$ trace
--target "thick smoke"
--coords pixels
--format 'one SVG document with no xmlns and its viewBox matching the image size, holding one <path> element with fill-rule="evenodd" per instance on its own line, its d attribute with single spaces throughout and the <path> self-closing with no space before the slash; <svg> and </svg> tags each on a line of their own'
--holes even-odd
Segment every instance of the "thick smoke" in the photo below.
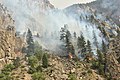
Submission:
<svg viewBox="0 0 120 80">
<path fill-rule="evenodd" d="M 11 11 L 13 18 L 15 21 L 16 29 L 22 33 L 24 33 L 29 27 L 32 31 L 34 35 L 35 34 L 38 33 L 40 36 L 40 38 L 35 38 L 35 40 L 39 41 L 39 42 L 43 47 L 44 48 L 54 51 L 58 51 L 57 52 L 61 51 L 59 47 L 62 43 L 59 39 L 60 34 L 60 30 L 62 26 L 63 28 L 66 23 L 68 26 L 68 28 L 72 35 L 75 31 L 79 37 L 82 33 L 86 40 L 90 40 L 92 44 L 94 42 L 93 35 L 93 30 L 96 34 L 96 36 L 100 46 L 104 38 L 103 38 L 100 31 L 95 24 L 89 23 L 91 22 L 86 21 L 86 15 L 88 16 L 92 14 L 89 14 L 88 10 L 80 9 L 80 11 L 76 13 L 81 13 L 77 15 L 74 13 L 70 13 L 69 16 L 67 12 L 63 10 L 52 9 L 47 5 L 52 5 L 43 1 L 45 0 L 11 0 L 6 0 L 2 3 L 7 7 L 9 11 Z M 94 50 L 96 47 L 93 45 L 92 45 Z M 38 2 L 38 1 L 42 1 L 43 2 Z M 79 16 L 81 16 L 81 20 L 80 18 Z"/>
<path fill-rule="evenodd" d="M 91 7 L 99 12 L 101 12 L 105 15 L 113 19 L 116 24 L 119 25 L 120 25 L 120 16 L 119 18 L 120 14 L 120 0 L 97 0 L 91 3 L 86 4 L 86 6 L 90 6 Z"/>
</svg>

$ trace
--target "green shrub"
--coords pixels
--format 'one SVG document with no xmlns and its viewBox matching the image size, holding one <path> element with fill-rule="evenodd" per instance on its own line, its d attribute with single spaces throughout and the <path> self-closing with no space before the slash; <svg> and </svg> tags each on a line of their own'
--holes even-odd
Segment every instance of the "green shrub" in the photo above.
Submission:
<svg viewBox="0 0 120 80">
<path fill-rule="evenodd" d="M 92 69 L 97 69 L 98 67 L 98 61 L 92 61 Z"/>
<path fill-rule="evenodd" d="M 35 55 L 38 60 L 41 61 L 43 53 L 41 49 L 36 49 L 35 51 Z"/>
<path fill-rule="evenodd" d="M 2 78 L 6 75 L 2 73 L 1 73 L 0 76 L 0 78 Z"/>
<path fill-rule="evenodd" d="M 28 71 L 29 74 L 33 74 L 33 73 L 37 72 L 36 68 L 30 67 Z"/>
<path fill-rule="evenodd" d="M 6 66 L 2 69 L 2 73 L 6 75 L 9 75 L 10 73 L 15 67 L 13 64 L 9 64 L 5 65 Z"/>
<path fill-rule="evenodd" d="M 2 75 L 2 77 L 0 77 L 0 80 L 13 80 L 13 77 L 8 75 Z"/>
<path fill-rule="evenodd" d="M 36 69 L 38 72 L 42 72 L 42 67 L 39 65 Z"/>
<path fill-rule="evenodd" d="M 87 73 L 86 72 L 82 72 L 82 75 L 86 76 Z"/>
<path fill-rule="evenodd" d="M 70 74 L 69 76 L 69 80 L 77 80 L 77 79 L 75 74 Z"/>
<path fill-rule="evenodd" d="M 92 70 L 90 69 L 89 68 L 88 73 L 92 73 Z"/>
<path fill-rule="evenodd" d="M 38 66 L 38 62 L 39 62 L 37 58 L 35 57 L 37 56 L 30 56 L 28 59 L 28 63 L 31 67 L 36 68 Z"/>
<path fill-rule="evenodd" d="M 104 75 L 104 65 L 100 64 L 98 68 L 100 69 L 98 70 L 100 75 Z"/>
<path fill-rule="evenodd" d="M 16 67 L 14 68 L 18 68 L 20 65 L 20 58 L 18 56 L 13 62 L 13 65 Z"/>
<path fill-rule="evenodd" d="M 32 74 L 32 79 L 35 80 L 45 80 L 44 74 L 40 72 L 34 72 L 36 73 Z"/>
</svg>

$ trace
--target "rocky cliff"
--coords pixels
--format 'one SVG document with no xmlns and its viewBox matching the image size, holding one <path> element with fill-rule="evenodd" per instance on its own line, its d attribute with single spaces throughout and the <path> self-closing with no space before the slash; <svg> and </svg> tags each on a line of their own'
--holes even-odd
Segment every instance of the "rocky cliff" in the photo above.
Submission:
<svg viewBox="0 0 120 80">
<path fill-rule="evenodd" d="M 31 31 L 36 34 L 37 32 L 40 36 L 40 38 L 33 38 L 36 40 L 46 49 L 56 52 L 56 53 L 61 51 L 60 46 L 63 45 L 62 41 L 60 41 L 60 31 L 61 27 L 64 27 L 64 25 L 68 25 L 66 26 L 72 35 L 75 31 L 78 38 L 82 33 L 85 38 L 86 42 L 88 40 L 90 41 L 92 45 L 92 49 L 94 50 L 96 49 L 96 45 L 95 47 L 94 43 L 95 42 L 93 34 L 95 33 L 97 40 L 99 43 L 99 47 L 101 47 L 102 40 L 104 40 L 107 44 L 108 39 L 106 39 L 106 35 L 105 37 L 103 33 L 105 31 L 108 33 L 107 36 L 112 35 L 114 35 L 113 36 L 117 34 L 116 32 L 116 28 L 118 27 L 111 19 L 109 20 L 105 17 L 107 16 L 100 14 L 102 13 L 97 13 L 91 8 L 87 6 L 83 5 L 83 6 L 79 4 L 75 4 L 66 8 L 66 9 L 61 10 L 54 8 L 55 7 L 51 4 L 50 4 L 49 0 L 10 0 L 12 1 L 6 0 L 1 0 L 4 2 L 2 2 L 12 13 L 13 18 L 14 18 L 17 31 L 21 32 L 22 33 L 26 32 L 29 27 Z"/>
<path fill-rule="evenodd" d="M 0 4 L 0 68 L 5 64 L 10 63 L 12 59 L 13 60 L 16 56 L 15 51 L 14 52 L 16 41 L 15 30 L 14 25 L 14 21 L 11 17 L 9 13 L 6 8 L 5 6 L 4 8 L 4 6 Z"/>
<path fill-rule="evenodd" d="M 108 70 L 110 74 L 108 75 L 110 75 L 112 80 L 115 80 L 113 79 L 118 80 L 120 79 L 120 37 L 119 36 L 115 38 L 116 39 L 111 40 L 109 47 L 109 49 L 107 55 L 107 72 Z"/>
<path fill-rule="evenodd" d="M 108 17 L 113 19 L 117 24 L 118 25 L 120 26 L 120 5 L 119 7 L 120 3 L 120 0 L 96 0 L 96 1 L 86 4 L 85 5 L 89 6 L 96 10 L 97 12 L 101 12 L 102 13 Z"/>
</svg>

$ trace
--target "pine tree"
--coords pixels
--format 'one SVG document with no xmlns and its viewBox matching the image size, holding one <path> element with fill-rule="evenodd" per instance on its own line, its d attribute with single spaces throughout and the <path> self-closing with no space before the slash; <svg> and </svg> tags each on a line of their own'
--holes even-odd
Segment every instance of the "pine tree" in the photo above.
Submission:
<svg viewBox="0 0 120 80">
<path fill-rule="evenodd" d="M 86 43 L 84 38 L 82 34 L 80 37 L 78 37 L 77 43 L 78 49 L 81 49 L 81 57 L 85 58 L 86 52 Z"/>
<path fill-rule="evenodd" d="M 48 59 L 47 54 L 44 54 L 42 60 L 42 64 L 44 68 L 47 68 L 48 66 Z"/>
<path fill-rule="evenodd" d="M 102 26 L 102 32 L 105 38 L 107 35 L 107 34 L 104 28 Z"/>
<path fill-rule="evenodd" d="M 34 53 L 34 43 L 32 35 L 32 33 L 29 28 L 28 30 L 26 38 L 26 41 L 28 46 L 27 47 L 27 54 L 30 55 Z"/>
<path fill-rule="evenodd" d="M 78 48 L 81 48 L 81 42 L 82 44 L 81 39 L 79 36 L 77 39 L 77 44 Z"/>
<path fill-rule="evenodd" d="M 107 52 L 107 47 L 104 41 L 102 39 L 102 52 L 105 53 Z"/>
<path fill-rule="evenodd" d="M 85 48 L 86 43 L 84 38 L 82 34 L 81 36 L 81 39 L 82 43 L 81 47 Z"/>
<path fill-rule="evenodd" d="M 103 63 L 103 56 L 102 52 L 98 49 L 97 50 L 98 59 L 99 63 Z"/>
<path fill-rule="evenodd" d="M 69 47 L 72 45 L 69 38 L 69 32 L 67 31 L 68 34 L 66 34 L 66 48 L 68 53 L 69 53 L 71 48 Z"/>
<path fill-rule="evenodd" d="M 96 47 L 98 50 L 98 43 L 96 35 L 94 31 L 93 32 L 93 36 L 94 42 L 93 43 Z"/>
<path fill-rule="evenodd" d="M 85 59 L 89 62 L 89 58 L 92 58 L 93 57 L 93 53 L 91 48 L 91 44 L 89 40 L 87 40 L 86 51 Z"/>
<path fill-rule="evenodd" d="M 37 67 L 39 62 L 37 58 L 35 57 L 37 56 L 32 56 L 28 57 L 28 63 L 32 68 L 36 68 Z"/>
<path fill-rule="evenodd" d="M 60 36 L 60 40 L 65 41 L 66 31 L 64 28 L 61 28 L 60 34 L 61 32 Z"/>
<path fill-rule="evenodd" d="M 78 48 L 82 49 L 86 49 L 85 48 L 86 43 L 84 38 L 82 34 L 81 37 L 78 37 L 77 44 Z"/>
<path fill-rule="evenodd" d="M 76 33 L 75 31 L 73 34 L 73 35 L 75 39 L 77 38 Z"/>
<path fill-rule="evenodd" d="M 13 62 L 13 65 L 16 67 L 14 68 L 18 68 L 20 65 L 20 58 L 18 56 Z"/>
<path fill-rule="evenodd" d="M 68 31 L 65 25 L 63 29 L 62 27 L 61 29 L 60 33 L 61 31 L 60 40 L 62 40 L 64 43 L 63 48 L 66 48 L 64 49 L 68 52 L 66 53 L 70 53 L 74 54 L 74 48 L 71 42 L 71 37 L 72 39 L 71 34 L 69 30 Z"/>
<path fill-rule="evenodd" d="M 104 71 L 103 60 L 103 55 L 99 49 L 97 49 L 98 61 L 98 68 L 99 74 L 104 75 Z"/>
<path fill-rule="evenodd" d="M 92 52 L 91 45 L 91 44 L 89 40 L 87 40 L 87 44 L 86 47 L 88 52 L 91 53 Z"/>
<path fill-rule="evenodd" d="M 104 55 L 104 74 L 106 74 L 106 73 L 107 63 L 106 65 L 107 61 L 106 55 L 107 51 L 107 47 L 104 41 L 102 39 L 102 51 Z"/>
<path fill-rule="evenodd" d="M 70 39 L 71 41 L 71 35 L 69 31 L 67 29 L 66 36 L 66 47 L 67 53 L 71 53 L 74 54 L 75 53 L 74 48 L 74 47 L 71 42 Z"/>
</svg>

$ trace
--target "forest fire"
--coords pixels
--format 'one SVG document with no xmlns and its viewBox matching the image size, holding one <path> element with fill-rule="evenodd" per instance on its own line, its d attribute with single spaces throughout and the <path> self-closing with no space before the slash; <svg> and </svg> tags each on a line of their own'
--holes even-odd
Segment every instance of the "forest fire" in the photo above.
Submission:
<svg viewBox="0 0 120 80">
<path fill-rule="evenodd" d="M 71 59 L 73 59 L 73 57 L 72 53 L 69 53 L 68 57 Z"/>
</svg>

